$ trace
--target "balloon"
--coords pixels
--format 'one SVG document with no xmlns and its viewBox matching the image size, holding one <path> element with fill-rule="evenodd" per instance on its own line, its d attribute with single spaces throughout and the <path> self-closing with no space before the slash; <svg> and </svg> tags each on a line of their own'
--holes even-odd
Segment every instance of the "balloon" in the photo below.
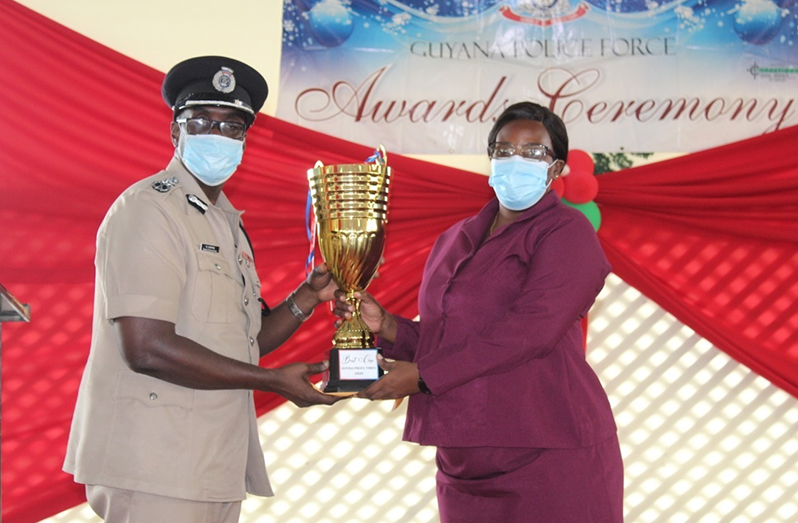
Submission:
<svg viewBox="0 0 798 523">
<path fill-rule="evenodd" d="M 580 204 L 570 202 L 563 198 L 563 203 L 580 211 L 587 217 L 596 232 L 598 231 L 601 223 L 601 218 L 600 211 L 597 205 L 592 201 Z"/>
<path fill-rule="evenodd" d="M 565 190 L 563 179 L 560 176 L 552 181 L 551 185 L 551 189 L 556 193 L 562 198 Z"/>
<path fill-rule="evenodd" d="M 326 47 L 335 47 L 340 45 L 346 41 L 353 32 L 354 26 L 350 12 L 341 2 L 341 0 L 322 0 L 310 9 L 309 16 L 310 28 L 313 35 L 320 44 Z"/>
<path fill-rule="evenodd" d="M 586 203 L 594 199 L 598 192 L 598 179 L 592 174 L 590 175 L 570 176 L 564 180 L 564 188 L 563 197 L 573 203 L 581 204 Z"/>
<path fill-rule="evenodd" d="M 570 168 L 569 176 L 572 176 L 576 174 L 588 174 L 593 175 L 595 167 L 592 157 L 585 151 L 575 149 L 570 151 L 569 150 L 567 164 Z"/>
<path fill-rule="evenodd" d="M 575 149 L 569 152 L 566 166 L 570 171 L 564 181 L 564 188 L 563 197 L 573 203 L 585 203 L 591 201 L 596 195 L 598 191 L 598 183 L 594 175 L 595 164 L 591 156 L 586 151 Z"/>
<path fill-rule="evenodd" d="M 782 19 L 781 9 L 771 0 L 745 0 L 737 12 L 733 24 L 735 31 L 742 41 L 757 45 L 765 45 L 774 39 L 780 30 Z"/>
</svg>

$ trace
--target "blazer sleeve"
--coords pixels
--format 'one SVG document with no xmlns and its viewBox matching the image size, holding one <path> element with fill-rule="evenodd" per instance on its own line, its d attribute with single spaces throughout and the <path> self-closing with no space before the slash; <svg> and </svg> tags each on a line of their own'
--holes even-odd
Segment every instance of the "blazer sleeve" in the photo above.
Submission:
<svg viewBox="0 0 798 523">
<path fill-rule="evenodd" d="M 393 344 L 383 341 L 378 344 L 382 349 L 385 357 L 392 359 L 404 361 L 413 361 L 418 345 L 420 334 L 420 323 L 399 316 L 395 316 L 397 323 L 397 333 L 395 342 Z"/>
</svg>

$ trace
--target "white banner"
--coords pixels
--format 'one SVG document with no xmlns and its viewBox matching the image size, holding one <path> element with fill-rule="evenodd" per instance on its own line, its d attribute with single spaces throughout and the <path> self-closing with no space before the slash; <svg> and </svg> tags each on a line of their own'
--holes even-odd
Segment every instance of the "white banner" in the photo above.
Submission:
<svg viewBox="0 0 798 523">
<path fill-rule="evenodd" d="M 484 152 L 486 136 L 496 116 L 509 104 L 528 99 L 549 107 L 566 122 L 573 147 L 595 152 L 689 152 L 747 138 L 798 123 L 798 0 L 582 0 L 450 1 L 417 0 L 285 0 L 283 46 L 278 117 L 321 132 L 364 144 L 383 143 L 388 150 L 408 154 L 475 154 Z"/>
</svg>

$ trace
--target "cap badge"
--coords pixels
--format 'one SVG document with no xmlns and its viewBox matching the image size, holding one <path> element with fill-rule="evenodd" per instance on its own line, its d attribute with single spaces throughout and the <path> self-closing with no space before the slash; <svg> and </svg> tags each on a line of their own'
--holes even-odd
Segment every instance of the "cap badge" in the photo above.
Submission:
<svg viewBox="0 0 798 523">
<path fill-rule="evenodd" d="M 173 187 L 177 185 L 179 181 L 178 181 L 177 177 L 173 177 L 160 180 L 156 181 L 151 184 L 152 188 L 159 192 L 164 193 L 170 191 Z"/>
<path fill-rule="evenodd" d="M 233 74 L 233 70 L 227 67 L 222 67 L 214 76 L 212 80 L 212 84 L 215 89 L 226 94 L 231 92 L 235 89 L 236 83 L 235 78 Z"/>
</svg>

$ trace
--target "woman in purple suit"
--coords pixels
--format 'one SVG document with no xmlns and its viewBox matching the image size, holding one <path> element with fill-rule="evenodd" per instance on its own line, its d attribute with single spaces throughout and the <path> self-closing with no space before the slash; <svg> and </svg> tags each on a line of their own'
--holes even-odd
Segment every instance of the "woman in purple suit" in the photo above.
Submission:
<svg viewBox="0 0 798 523">
<path fill-rule="evenodd" d="M 410 397 L 404 439 L 424 445 L 437 445 L 437 496 L 442 523 L 590 523 L 622 522 L 623 468 L 614 420 L 605 391 L 585 358 L 580 321 L 594 302 L 610 269 L 591 224 L 580 212 L 563 204 L 549 186 L 563 171 L 568 153 L 568 136 L 562 120 L 546 108 L 527 101 L 510 106 L 499 116 L 487 139 L 491 168 L 489 183 L 497 195 L 476 215 L 454 225 L 438 238 L 427 262 L 419 294 L 420 322 L 396 316 L 383 309 L 368 293 L 361 293 L 363 318 L 380 339 L 386 359 L 379 362 L 388 373 L 359 395 L 374 400 Z M 347 318 L 352 308 L 339 300 L 337 313 Z"/>
</svg>

